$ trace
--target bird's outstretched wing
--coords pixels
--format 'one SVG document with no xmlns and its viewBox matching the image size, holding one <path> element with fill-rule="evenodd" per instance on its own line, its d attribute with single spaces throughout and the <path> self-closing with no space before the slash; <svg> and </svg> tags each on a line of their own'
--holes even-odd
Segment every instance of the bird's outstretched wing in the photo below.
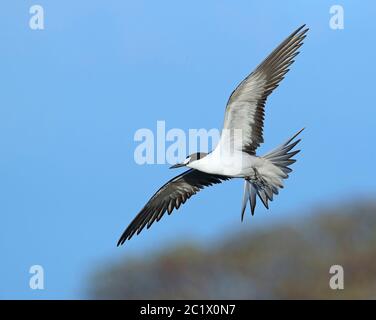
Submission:
<svg viewBox="0 0 376 320">
<path fill-rule="evenodd" d="M 219 145 L 224 146 L 231 146 L 254 155 L 257 148 L 263 141 L 263 132 L 264 110 L 265 103 L 268 96 L 279 84 L 289 70 L 289 66 L 294 62 L 294 58 L 299 54 L 298 50 L 303 43 L 306 33 L 309 29 L 303 25 L 294 32 L 279 45 L 253 72 L 244 79 L 232 93 L 227 104 L 225 113 L 224 126 Z M 237 146 L 234 144 L 241 140 L 241 143 Z M 241 134 L 241 139 L 237 135 Z"/>
<path fill-rule="evenodd" d="M 225 180 L 229 180 L 231 178 L 223 176 L 209 174 L 194 169 L 190 169 L 170 180 L 157 191 L 129 225 L 120 238 L 117 245 L 122 245 L 125 241 L 130 239 L 135 233 L 139 234 L 145 226 L 150 227 L 155 220 L 159 221 L 166 211 L 170 214 L 175 208 L 178 209 L 182 203 L 184 203 L 193 195 L 205 187 L 220 183 Z"/>
</svg>

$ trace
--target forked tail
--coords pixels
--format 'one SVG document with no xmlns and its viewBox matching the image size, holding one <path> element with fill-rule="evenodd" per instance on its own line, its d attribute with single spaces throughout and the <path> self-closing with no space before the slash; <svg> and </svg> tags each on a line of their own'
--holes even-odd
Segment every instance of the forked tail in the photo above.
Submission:
<svg viewBox="0 0 376 320">
<path fill-rule="evenodd" d="M 266 208 L 268 209 L 268 200 L 273 201 L 273 196 L 278 194 L 280 188 L 283 188 L 283 179 L 287 179 L 292 169 L 288 167 L 297 160 L 291 158 L 301 151 L 299 150 L 291 151 L 302 139 L 294 140 L 304 129 L 303 128 L 287 141 L 283 144 L 260 158 L 260 164 L 253 168 L 255 174 L 244 180 L 244 187 L 241 219 L 243 220 L 245 210 L 249 199 L 252 215 L 254 215 L 256 204 L 256 195 L 258 196 Z"/>
</svg>

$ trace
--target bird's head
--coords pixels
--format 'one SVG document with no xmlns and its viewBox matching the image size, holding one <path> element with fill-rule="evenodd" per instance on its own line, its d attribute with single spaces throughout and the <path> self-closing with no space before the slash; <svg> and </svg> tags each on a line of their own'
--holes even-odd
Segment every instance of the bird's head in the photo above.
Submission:
<svg viewBox="0 0 376 320">
<path fill-rule="evenodd" d="M 207 155 L 207 153 L 201 152 L 196 152 L 198 153 L 194 153 L 186 157 L 186 158 L 183 162 L 175 164 L 169 168 L 171 169 L 177 168 L 185 166 L 189 166 L 189 164 L 191 164 L 195 161 L 197 161 L 203 158 Z"/>
</svg>

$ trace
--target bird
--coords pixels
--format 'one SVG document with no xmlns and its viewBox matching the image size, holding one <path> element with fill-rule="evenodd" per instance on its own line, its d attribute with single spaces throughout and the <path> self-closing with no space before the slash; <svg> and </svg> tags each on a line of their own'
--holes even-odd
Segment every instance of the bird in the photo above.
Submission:
<svg viewBox="0 0 376 320">
<path fill-rule="evenodd" d="M 279 85 L 297 56 L 309 29 L 304 23 L 275 48 L 235 89 L 231 94 L 226 104 L 223 128 L 218 143 L 211 153 L 197 152 L 187 156 L 185 160 L 170 167 L 171 168 L 187 167 L 188 170 L 176 176 L 163 185 L 150 199 L 131 222 L 122 234 L 117 244 L 117 247 L 141 232 L 145 227 L 149 228 L 155 221 L 159 221 L 166 213 L 171 214 L 173 210 L 177 209 L 196 193 L 205 188 L 232 179 L 239 178 L 244 179 L 243 195 L 241 209 L 241 222 L 243 220 L 248 201 L 252 217 L 255 211 L 257 198 L 259 198 L 264 206 L 269 210 L 269 203 L 283 186 L 283 180 L 287 179 L 292 170 L 289 166 L 297 161 L 293 157 L 301 151 L 293 149 L 302 139 L 295 139 L 304 129 L 300 130 L 281 145 L 262 156 L 256 155 L 256 149 L 264 142 L 263 129 L 266 99 Z"/>
</svg>

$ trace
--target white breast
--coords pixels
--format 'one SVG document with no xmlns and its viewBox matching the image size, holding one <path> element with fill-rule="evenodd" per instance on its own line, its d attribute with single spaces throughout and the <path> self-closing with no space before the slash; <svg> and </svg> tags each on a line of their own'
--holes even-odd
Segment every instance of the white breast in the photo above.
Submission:
<svg viewBox="0 0 376 320">
<path fill-rule="evenodd" d="M 191 162 L 187 166 L 207 173 L 223 175 L 233 177 L 243 177 L 249 175 L 252 169 L 251 168 L 257 161 L 258 158 L 250 155 L 241 151 L 236 150 L 232 153 L 221 151 L 221 147 L 217 147 L 214 151 L 202 159 Z"/>
</svg>

